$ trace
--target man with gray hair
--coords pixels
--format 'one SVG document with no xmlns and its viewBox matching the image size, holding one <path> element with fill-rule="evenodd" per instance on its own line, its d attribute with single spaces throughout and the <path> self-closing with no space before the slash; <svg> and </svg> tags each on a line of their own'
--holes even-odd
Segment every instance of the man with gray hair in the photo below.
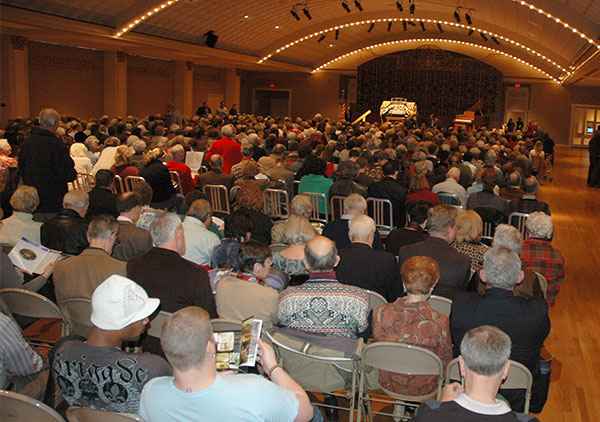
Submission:
<svg viewBox="0 0 600 422">
<path fill-rule="evenodd" d="M 88 245 L 87 232 L 88 226 L 88 222 L 85 218 L 89 204 L 89 198 L 87 193 L 79 190 L 75 190 L 65 194 L 63 200 L 63 209 L 54 217 L 42 224 L 41 229 L 41 243 L 48 248 L 58 250 L 69 255 L 79 255 Z"/>
<path fill-rule="evenodd" d="M 234 181 L 242 176 L 242 166 L 244 162 L 249 160 L 253 160 L 254 147 L 250 142 L 246 142 L 241 145 L 242 160 L 238 163 L 232 166 L 231 171 L 231 175 Z M 249 136 L 255 135 L 254 133 Z"/>
<path fill-rule="evenodd" d="M 483 419 L 491 421 L 538 421 L 534 416 L 514 412 L 505 401 L 497 398 L 497 393 L 503 381 L 508 375 L 510 367 L 509 358 L 511 347 L 511 338 L 501 330 L 493 326 L 485 325 L 473 329 L 466 333 L 460 345 L 459 367 L 461 376 L 464 380 L 464 386 L 455 381 L 444 388 L 440 401 L 431 400 L 425 402 L 418 408 L 414 418 L 414 422 L 430 422 L 443 420 L 450 422 L 460 422 L 479 421 Z"/>
<path fill-rule="evenodd" d="M 465 188 L 458 183 L 460 179 L 461 173 L 459 167 L 451 167 L 446 174 L 446 180 L 443 182 L 435 184 L 432 188 L 432 192 L 437 194 L 442 193 L 452 194 L 456 195 L 460 201 L 460 205 L 465 206 L 466 204 L 467 197 Z"/>
<path fill-rule="evenodd" d="M 212 219 L 212 212 L 210 204 L 207 200 L 199 199 L 192 203 L 182 224 L 184 230 L 184 234 L 186 246 L 186 251 L 182 258 L 202 266 L 210 266 L 212 250 L 217 245 L 221 243 L 219 237 L 214 233 L 209 230 Z"/>
<path fill-rule="evenodd" d="M 524 187 L 524 194 L 521 198 L 510 202 L 510 212 L 519 212 L 528 214 L 539 211 L 546 213 L 547 215 L 551 215 L 550 209 L 549 205 L 545 202 L 537 200 L 537 195 L 539 188 L 539 182 L 537 178 L 532 176 L 525 180 Z"/>
<path fill-rule="evenodd" d="M 348 235 L 349 225 L 349 221 L 358 215 L 364 215 L 367 210 L 367 203 L 364 197 L 357 193 L 353 193 L 345 198 L 343 208 L 344 206 L 344 213 L 340 219 L 329 222 L 323 229 L 323 235 L 335 242 L 337 249 L 340 250 L 346 247 L 350 244 L 350 239 Z M 383 251 L 384 250 L 380 235 L 377 230 L 374 235 L 373 246 L 374 249 Z"/>
<path fill-rule="evenodd" d="M 562 284 L 565 280 L 566 276 L 565 270 L 566 266 L 564 257 L 562 253 L 551 245 L 551 240 L 553 236 L 553 227 L 552 218 L 548 215 L 542 212 L 535 212 L 530 215 L 526 221 L 526 227 L 529 237 L 524 241 L 521 253 L 521 260 L 529 268 L 534 271 L 539 273 L 545 277 L 548 283 L 546 299 L 549 305 L 554 306 L 556 298 Z"/>
<path fill-rule="evenodd" d="M 241 145 L 233 140 L 232 138 L 235 132 L 233 125 L 225 125 L 221 130 L 222 138 L 212 144 L 205 157 L 205 160 L 209 160 L 213 154 L 220 154 L 223 158 L 223 173 L 229 174 L 233 165 L 238 163 L 242 160 Z"/>
<path fill-rule="evenodd" d="M 179 144 L 177 144 L 170 149 L 173 159 L 166 164 L 169 171 L 174 171 L 178 173 L 181 181 L 181 186 L 182 194 L 185 195 L 194 189 L 194 184 L 191 175 L 191 168 L 184 163 L 186 153 L 183 146 Z"/>
<path fill-rule="evenodd" d="M 341 260 L 336 268 L 337 279 L 343 284 L 352 285 L 376 292 L 385 297 L 388 302 L 392 302 L 404 294 L 399 272 L 396 266 L 396 258 L 391 254 L 384 251 L 374 250 L 372 246 L 376 231 L 376 225 L 371 217 L 360 214 L 349 221 L 349 235 L 351 242 L 347 247 L 338 251 Z"/>
<path fill-rule="evenodd" d="M 40 200 L 36 213 L 36 221 L 44 222 L 56 215 L 61 209 L 61 200 L 68 191 L 67 183 L 72 181 L 78 176 L 74 168 L 74 163 L 69 154 L 69 150 L 55 134 L 60 122 L 60 116 L 55 109 L 46 108 L 40 111 L 39 119 L 40 127 L 34 127 L 30 135 L 24 142 L 20 149 L 18 163 L 19 175 L 25 185 L 33 186 L 37 189 Z"/>
<path fill-rule="evenodd" d="M 233 177 L 229 174 L 223 173 L 223 157 L 218 154 L 213 154 L 209 159 L 211 170 L 207 172 L 203 173 L 198 176 L 197 185 L 197 189 L 202 189 L 206 185 L 224 185 L 227 189 L 229 191 L 233 185 Z"/>
<path fill-rule="evenodd" d="M 550 320 L 548 314 L 548 306 L 543 298 L 528 298 L 515 296 L 514 287 L 524 279 L 519 257 L 514 251 L 502 246 L 495 246 L 484 254 L 484 264 L 480 274 L 481 279 L 487 284 L 487 289 L 483 295 L 467 292 L 457 292 L 452 303 L 450 325 L 453 342 L 455 346 L 455 357 L 459 354 L 458 346 L 467 332 L 473 328 L 483 325 L 494 325 L 510 336 L 513 346 L 510 358 L 525 365 L 533 374 L 533 388 L 531 404 L 531 411 L 535 413 L 541 411 L 547 396 L 548 381 L 541 374 L 538 362 L 541 348 L 550 331 Z M 501 392 L 511 405 L 512 409 L 522 412 L 524 403 L 524 392 L 520 390 L 506 390 Z"/>
</svg>

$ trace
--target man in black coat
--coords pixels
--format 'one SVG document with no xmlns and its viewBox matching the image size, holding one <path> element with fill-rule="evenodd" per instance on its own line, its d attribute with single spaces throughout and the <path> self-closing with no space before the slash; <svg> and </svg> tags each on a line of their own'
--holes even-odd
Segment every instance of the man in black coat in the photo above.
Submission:
<svg viewBox="0 0 600 422">
<path fill-rule="evenodd" d="M 42 224 L 41 229 L 41 243 L 48 248 L 61 251 L 66 254 L 73 255 L 78 255 L 89 246 L 87 234 L 88 225 L 88 221 L 84 219 L 88 209 L 89 201 L 88 194 L 82 191 L 76 190 L 67 193 L 64 197 L 63 202 L 63 209 L 54 217 Z"/>
<path fill-rule="evenodd" d="M 588 175 L 587 184 L 592 187 L 600 188 L 600 124 L 596 130 L 588 145 L 590 157 L 590 165 Z"/>
<path fill-rule="evenodd" d="M 407 191 L 396 179 L 398 172 L 398 167 L 396 162 L 388 161 L 382 168 L 384 178 L 377 182 L 371 184 L 368 189 L 368 196 L 376 198 L 388 199 L 392 202 L 393 218 L 393 223 L 394 227 L 404 227 L 406 221 L 405 202 Z"/>
<path fill-rule="evenodd" d="M 394 256 L 384 251 L 374 250 L 372 246 L 376 231 L 375 221 L 366 215 L 358 215 L 349 221 L 349 235 L 351 242 L 349 246 L 338 251 L 340 261 L 336 269 L 336 275 L 339 283 L 352 285 L 376 292 L 385 297 L 388 302 L 392 302 L 403 295 L 403 288 L 399 273 L 396 266 L 396 261 Z"/>
<path fill-rule="evenodd" d="M 19 174 L 24 184 L 35 187 L 39 193 L 40 202 L 37 211 L 39 221 L 45 221 L 53 216 L 61 210 L 63 197 L 68 191 L 67 183 L 74 180 L 77 176 L 74 165 L 67 148 L 59 138 L 54 135 L 60 123 L 60 116 L 55 109 L 46 108 L 41 111 L 39 117 L 40 127 L 33 128 L 31 134 L 24 142 L 19 153 Z"/>
<path fill-rule="evenodd" d="M 484 325 L 496 326 L 510 336 L 512 345 L 510 358 L 527 366 L 533 376 L 533 388 L 531 404 L 531 411 L 538 413 L 544 405 L 548 387 L 541 375 L 538 362 L 541 348 L 550 331 L 550 322 L 547 303 L 543 298 L 527 298 L 514 295 L 514 287 L 523 280 L 524 274 L 521 268 L 521 260 L 515 252 L 505 247 L 497 246 L 485 253 L 483 270 L 480 271 L 480 277 L 487 285 L 487 291 L 480 297 L 477 293 L 457 292 L 452 303 L 450 322 L 452 338 L 455 346 L 454 356 L 458 356 L 458 349 L 463 337 L 470 329 Z M 523 392 L 509 390 L 499 392 L 510 402 L 512 410 L 523 411 Z"/>
<path fill-rule="evenodd" d="M 95 215 L 106 214 L 118 217 L 119 213 L 116 206 L 116 196 L 112 191 L 114 183 L 114 175 L 110 170 L 102 169 L 96 173 L 96 185 L 89 193 L 89 205 L 87 215 L 88 220 Z"/>
<path fill-rule="evenodd" d="M 464 291 L 470 278 L 470 258 L 466 255 L 449 246 L 455 240 L 458 227 L 457 219 L 458 211 L 455 207 L 448 205 L 438 205 L 428 210 L 427 227 L 429 237 L 423 241 L 401 247 L 399 251 L 399 269 L 408 258 L 415 256 L 427 256 L 436 260 L 440 269 L 440 280 L 434 289 L 433 294 L 453 299 L 455 291 Z"/>
</svg>

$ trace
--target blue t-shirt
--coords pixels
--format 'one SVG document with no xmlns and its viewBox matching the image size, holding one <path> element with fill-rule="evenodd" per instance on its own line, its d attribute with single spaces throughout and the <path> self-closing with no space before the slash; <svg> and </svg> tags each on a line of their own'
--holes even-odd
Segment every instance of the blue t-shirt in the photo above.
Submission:
<svg viewBox="0 0 600 422">
<path fill-rule="evenodd" d="M 276 385 L 261 376 L 247 374 L 222 376 L 218 374 L 215 381 L 209 388 L 195 393 L 186 393 L 176 388 L 173 384 L 174 377 L 162 377 L 156 378 L 149 382 L 143 390 L 140 405 L 139 413 L 146 422 L 166 422 L 201 421 L 205 422 L 242 421 L 278 422 L 293 421 L 297 415 L 299 408 L 299 403 L 294 393 Z"/>
</svg>

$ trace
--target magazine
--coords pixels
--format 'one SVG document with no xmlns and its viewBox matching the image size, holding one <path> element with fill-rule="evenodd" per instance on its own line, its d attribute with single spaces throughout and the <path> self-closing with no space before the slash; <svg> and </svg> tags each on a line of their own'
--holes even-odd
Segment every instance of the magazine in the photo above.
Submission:
<svg viewBox="0 0 600 422">
<path fill-rule="evenodd" d="M 260 337 L 263 321 L 250 317 L 242 322 L 241 331 L 225 331 L 213 333 L 217 348 L 216 357 L 216 362 L 217 370 L 235 370 L 245 366 L 255 366 L 258 347 L 256 339 Z"/>
<path fill-rule="evenodd" d="M 57 261 L 61 256 L 61 252 L 47 248 L 22 236 L 22 238 L 13 248 L 8 255 L 14 265 L 24 271 L 30 274 L 42 274 L 48 265 Z"/>
<path fill-rule="evenodd" d="M 192 172 L 197 173 L 201 167 L 204 155 L 204 152 L 191 151 L 187 151 L 189 152 L 186 152 L 185 163 L 190 168 Z"/>
</svg>

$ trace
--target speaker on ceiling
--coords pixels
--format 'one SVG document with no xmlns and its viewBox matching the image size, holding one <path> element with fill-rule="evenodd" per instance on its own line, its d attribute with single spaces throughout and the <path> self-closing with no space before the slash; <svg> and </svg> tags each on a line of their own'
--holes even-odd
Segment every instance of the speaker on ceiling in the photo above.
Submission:
<svg viewBox="0 0 600 422">
<path fill-rule="evenodd" d="M 206 46 L 211 47 L 209 48 L 214 48 L 216 44 L 219 37 L 216 34 L 212 29 L 204 34 L 206 38 L 205 42 Z"/>
</svg>

